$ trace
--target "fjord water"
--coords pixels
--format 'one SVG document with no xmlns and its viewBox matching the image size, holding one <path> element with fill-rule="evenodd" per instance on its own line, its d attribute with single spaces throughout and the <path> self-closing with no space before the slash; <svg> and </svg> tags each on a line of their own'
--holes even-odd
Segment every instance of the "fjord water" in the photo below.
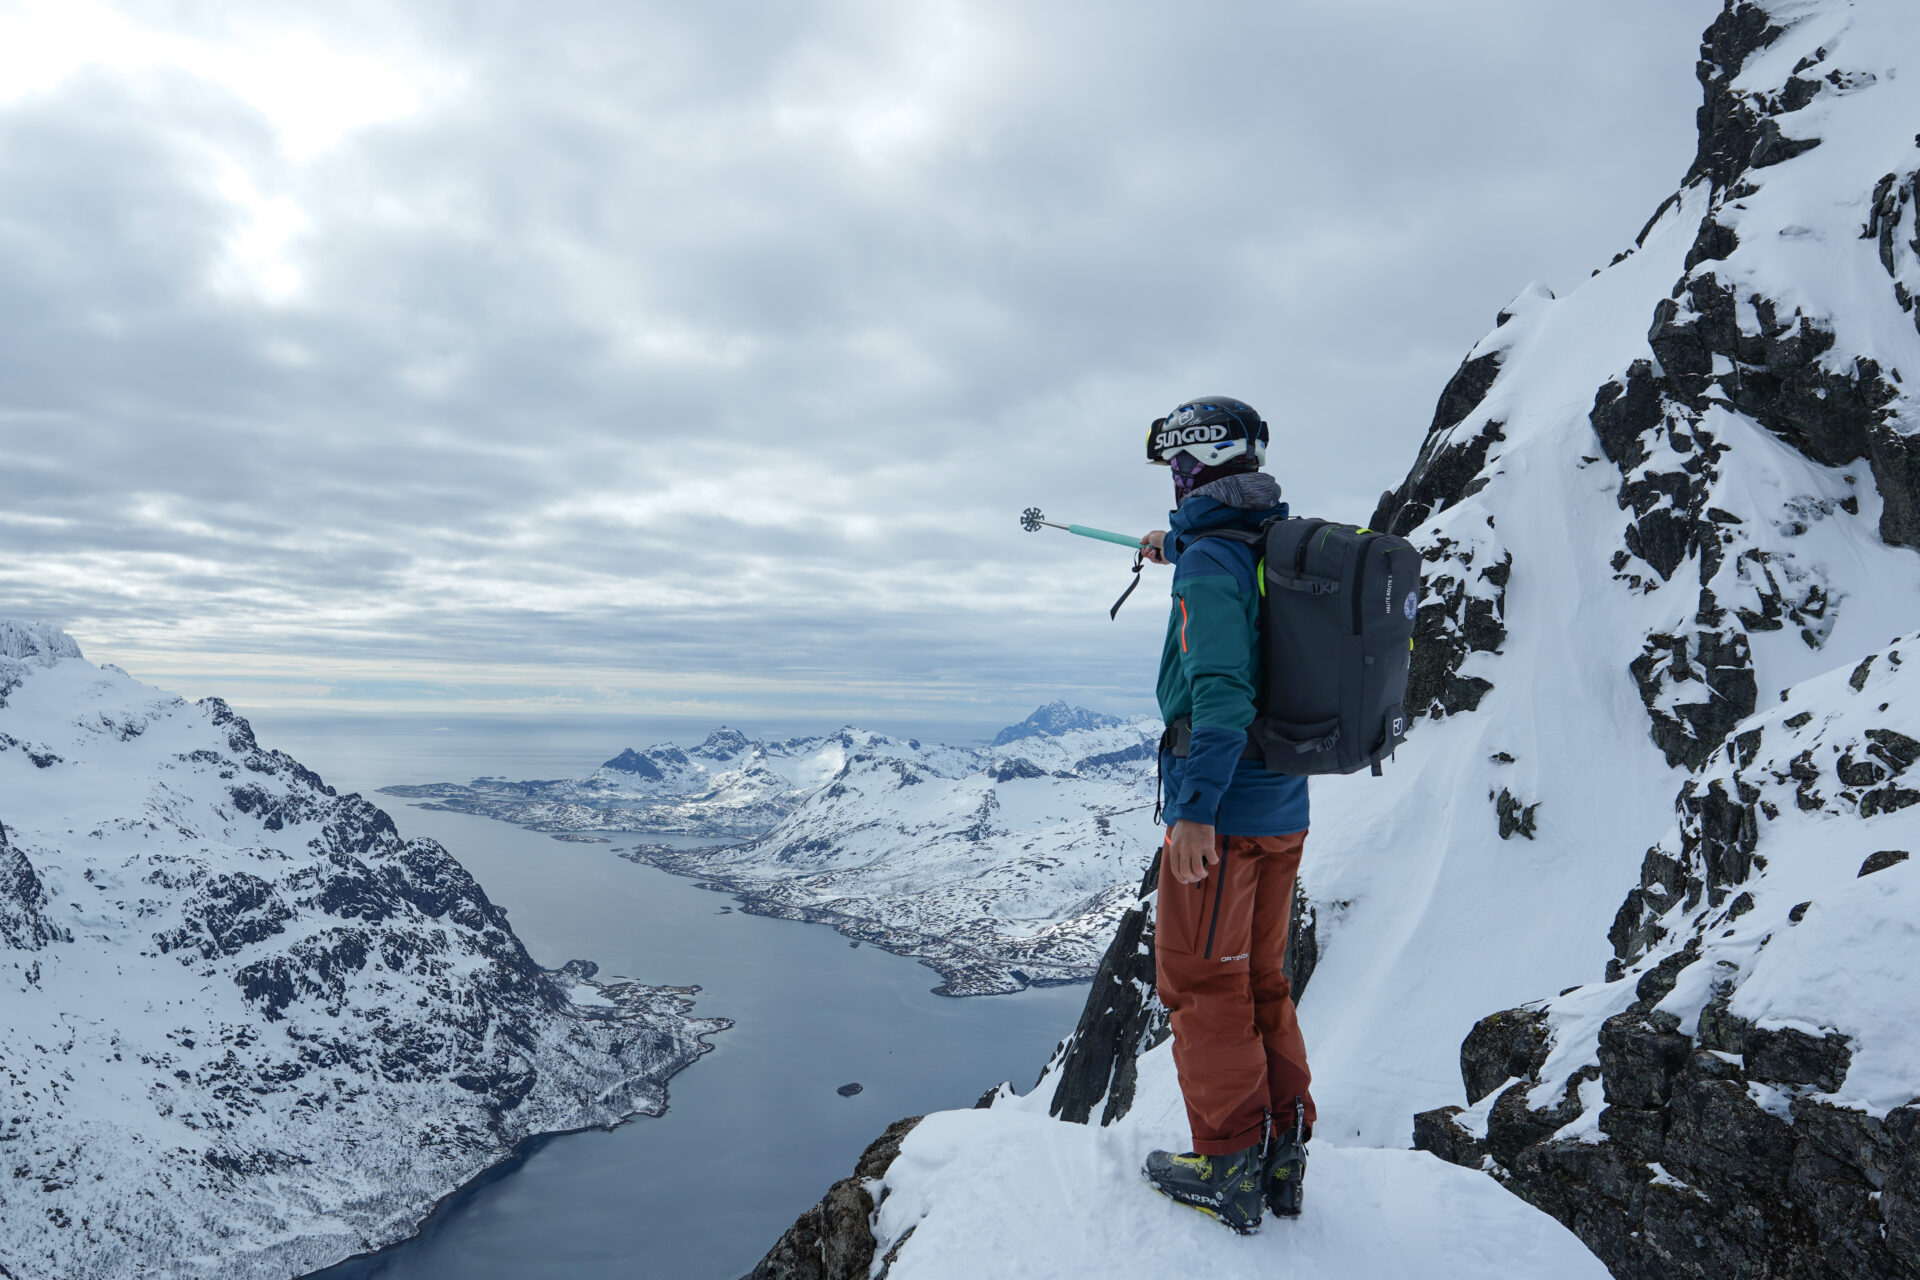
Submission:
<svg viewBox="0 0 1920 1280">
<path fill-rule="evenodd" d="M 938 976 L 919 963 L 849 942 L 826 927 L 755 917 L 733 909 L 731 898 L 612 854 L 635 839 L 578 845 L 470 815 L 425 811 L 373 793 L 378 785 L 467 779 L 481 773 L 518 777 L 580 776 L 628 742 L 608 742 L 603 727 L 513 733 L 390 722 L 309 724 L 254 717 L 262 744 L 287 750 L 342 790 L 361 790 L 386 806 L 404 834 L 430 836 L 446 844 L 502 907 L 536 960 L 551 967 L 576 957 L 596 961 L 604 974 L 700 988 L 696 1011 L 735 1019 L 736 1027 L 713 1037 L 714 1050 L 671 1081 L 668 1113 L 617 1128 L 534 1140 L 516 1159 L 454 1195 L 412 1240 L 316 1274 L 326 1280 L 558 1280 L 732 1280 L 746 1272 L 802 1210 L 852 1167 L 862 1148 L 896 1117 L 969 1105 L 985 1088 L 1009 1078 L 1024 1090 L 1079 1012 L 1085 986 L 958 1000 L 931 995 Z M 857 1080 L 864 1091 L 841 1098 L 836 1087 Z"/>
</svg>

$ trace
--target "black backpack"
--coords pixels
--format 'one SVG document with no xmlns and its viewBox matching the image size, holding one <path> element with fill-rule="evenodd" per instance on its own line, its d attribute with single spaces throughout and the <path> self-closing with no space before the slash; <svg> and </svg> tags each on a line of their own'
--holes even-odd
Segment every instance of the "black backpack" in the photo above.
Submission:
<svg viewBox="0 0 1920 1280">
<path fill-rule="evenodd" d="M 1404 706 L 1414 625 L 1421 594 L 1420 554 L 1402 537 L 1317 519 L 1284 517 L 1267 522 L 1258 532 L 1227 529 L 1205 530 L 1189 538 L 1217 537 L 1248 543 L 1256 552 L 1263 683 L 1247 751 L 1274 772 L 1292 775 L 1351 773 L 1370 766 L 1374 772 L 1405 738 L 1409 721 Z M 1175 725 L 1173 754 L 1185 756 L 1191 727 Z"/>
</svg>

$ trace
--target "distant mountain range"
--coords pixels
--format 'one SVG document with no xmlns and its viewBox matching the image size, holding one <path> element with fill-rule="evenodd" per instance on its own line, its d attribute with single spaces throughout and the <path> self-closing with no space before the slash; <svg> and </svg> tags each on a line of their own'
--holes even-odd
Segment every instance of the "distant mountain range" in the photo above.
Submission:
<svg viewBox="0 0 1920 1280">
<path fill-rule="evenodd" d="M 710 836 L 733 842 L 693 851 L 648 843 L 621 853 L 735 893 L 750 911 L 831 924 L 851 937 L 923 959 L 941 974 L 945 994 L 984 994 L 1088 978 L 1153 849 L 1153 759 L 1161 724 L 1149 718 L 1125 720 L 1055 701 L 1000 732 L 986 748 L 957 747 L 891 737 L 852 727 L 820 736 L 761 742 L 724 726 L 690 749 L 667 744 L 621 751 L 585 779 L 514 782 L 498 779 L 386 788 L 387 794 L 561 834 L 612 832 Z"/>
</svg>

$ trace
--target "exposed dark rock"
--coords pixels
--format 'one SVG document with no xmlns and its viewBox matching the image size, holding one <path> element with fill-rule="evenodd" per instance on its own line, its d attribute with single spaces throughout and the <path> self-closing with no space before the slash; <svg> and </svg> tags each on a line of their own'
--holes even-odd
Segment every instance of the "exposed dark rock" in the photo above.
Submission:
<svg viewBox="0 0 1920 1280">
<path fill-rule="evenodd" d="M 1483 1036 L 1491 1062 L 1463 1075 L 1471 1098 L 1497 1086 L 1494 1075 L 1519 1077 L 1489 1107 L 1484 1141 L 1459 1128 L 1452 1107 L 1425 1113 L 1416 1122 L 1417 1145 L 1462 1163 L 1490 1168 L 1508 1188 L 1565 1223 L 1623 1280 L 1671 1280 L 1728 1276 L 1911 1279 L 1920 1274 L 1920 1111 L 1910 1104 L 1879 1120 L 1831 1101 L 1846 1083 L 1854 1046 L 1841 1033 L 1755 1025 L 1731 1011 L 1743 964 L 1714 954 L 1710 943 L 1766 893 L 1761 831 L 1777 813 L 1766 791 L 1793 790 L 1803 807 L 1845 818 L 1856 810 L 1845 780 L 1886 779 L 1920 765 L 1920 741 L 1890 727 L 1856 728 L 1853 737 L 1819 741 L 1793 733 L 1819 721 L 1803 712 L 1777 731 L 1771 724 L 1735 735 L 1716 751 L 1712 775 L 1688 779 L 1677 798 L 1679 845 L 1652 849 L 1614 923 L 1612 979 L 1639 965 L 1632 1005 L 1600 1026 L 1593 1064 L 1558 1085 L 1553 1108 L 1529 1106 L 1541 1070 L 1528 1055 L 1499 1063 L 1498 1044 Z M 1702 964 L 1712 964 L 1707 997 L 1691 1035 L 1662 1004 Z M 1552 1135 L 1580 1115 L 1577 1082 L 1597 1075 L 1605 1104 L 1593 1118 L 1606 1142 L 1557 1139 Z M 1905 860 L 1902 850 L 1885 850 L 1868 858 L 1860 870 L 1871 875 Z M 1861 796 L 1857 815 L 1870 818 L 1868 799 L 1893 788 L 1884 781 Z M 1861 662 L 1854 684 L 1863 687 L 1882 664 Z M 1788 911 L 1788 927 L 1806 917 L 1810 902 Z M 1672 947 L 1668 931 L 1688 931 L 1685 946 Z"/>
<path fill-rule="evenodd" d="M 1884 503 L 1879 525 L 1880 536 L 1890 544 L 1920 548 L 1920 434 L 1902 434 L 1886 423 L 1876 423 L 1868 431 L 1868 453 L 1875 480 Z"/>
<path fill-rule="evenodd" d="M 188 947 L 192 953 L 181 958 L 191 964 L 195 957 L 205 960 L 231 955 L 283 931 L 284 923 L 297 915 L 268 882 L 246 873 L 216 876 L 183 904 L 184 922 L 176 929 L 154 936 L 154 942 L 162 954 Z"/>
<path fill-rule="evenodd" d="M 1885 850 L 1874 853 L 1864 860 L 1857 874 L 1861 877 L 1887 869 L 1909 859 L 1909 852 L 1905 850 Z"/>
<path fill-rule="evenodd" d="M 1165 1013 L 1154 994 L 1155 973 L 1153 956 L 1151 907 L 1144 901 L 1156 888 L 1159 863 L 1157 856 L 1140 886 L 1141 902 L 1124 915 L 1094 977 L 1078 1024 L 1055 1056 L 1057 1081 L 1049 1113 L 1074 1123 L 1088 1123 L 1097 1104 L 1107 1104 L 1103 1124 L 1123 1114 L 1131 1105 L 1138 1053 L 1164 1041 L 1169 1033 Z"/>
<path fill-rule="evenodd" d="M 1691 939 L 1685 948 L 1667 957 L 1644 973 L 1636 985 L 1636 1002 L 1630 1011 L 1640 1014 L 1647 1013 L 1674 989 L 1680 972 L 1697 961 L 1700 953 L 1699 939 Z"/>
<path fill-rule="evenodd" d="M 1660 381 L 1655 377 L 1652 362 L 1642 359 L 1633 361 L 1624 377 L 1607 384 L 1598 391 L 1589 419 L 1599 439 L 1603 453 L 1625 472 L 1646 462 L 1648 455 L 1644 441 L 1666 418 L 1660 391 Z"/>
<path fill-rule="evenodd" d="M 1152 760 L 1158 752 L 1153 742 L 1143 742 L 1111 752 L 1101 753 L 1083 758 L 1074 764 L 1074 771 L 1082 773 L 1131 764 L 1144 760 Z"/>
<path fill-rule="evenodd" d="M 1750 160 L 1750 168 L 1757 169 L 1771 167 L 1821 145 L 1819 138 L 1790 138 L 1783 133 L 1777 120 L 1768 119 L 1761 122 L 1757 139 Z"/>
<path fill-rule="evenodd" d="M 0 825 L 0 945 L 18 950 L 38 950 L 51 943 L 71 940 L 70 932 L 53 922 L 47 915 L 48 897 L 38 874 L 25 853 L 10 844 L 4 825 Z"/>
<path fill-rule="evenodd" d="M 1429 436 L 1448 430 L 1462 421 L 1482 402 L 1498 376 L 1502 361 L 1498 352 L 1477 358 L 1470 357 L 1465 360 L 1442 391 L 1429 430 Z M 1496 327 L 1502 326 L 1511 315 L 1503 312 L 1496 322 Z"/>
<path fill-rule="evenodd" d="M 1720 1276 L 1912 1276 L 1914 1269 L 1903 1231 L 1910 1227 L 1909 1171 L 1920 1172 L 1912 1146 L 1912 1111 L 1903 1106 L 1884 1122 L 1807 1097 L 1791 1101 L 1791 1123 L 1754 1100 L 1740 1067 L 1706 1051 L 1676 1055 L 1675 1036 L 1623 1015 L 1609 1024 L 1610 1054 L 1624 1054 L 1641 1069 L 1632 1088 L 1610 1089 L 1598 1122 L 1606 1144 L 1531 1137 L 1577 1116 L 1575 1076 L 1558 1106 L 1543 1112 L 1525 1109 L 1523 1085 L 1508 1089 L 1488 1116 L 1488 1143 L 1479 1144 L 1452 1122 L 1457 1106 L 1424 1113 L 1415 1122 L 1416 1146 L 1472 1166 L 1483 1151 L 1504 1165 L 1508 1188 L 1571 1227 L 1619 1277 L 1635 1280 Z"/>
<path fill-rule="evenodd" d="M 877 1244 L 870 1228 L 876 1204 L 864 1184 L 883 1176 L 898 1156 L 901 1144 L 922 1117 L 912 1117 L 896 1121 L 863 1153 L 852 1175 L 833 1184 L 821 1201 L 804 1212 L 744 1280 L 869 1280 Z"/>
<path fill-rule="evenodd" d="M 841 1097 L 853 1097 L 864 1091 L 864 1086 L 858 1082 L 850 1082 L 838 1087 L 836 1091 Z"/>
<path fill-rule="evenodd" d="M 604 762 L 600 767 L 633 774 L 647 779 L 660 780 L 665 776 L 655 763 L 646 756 L 628 748 L 615 757 Z"/>
<path fill-rule="evenodd" d="M 1539 807 L 1538 802 L 1526 806 L 1507 789 L 1502 788 L 1496 799 L 1499 836 L 1504 840 L 1516 834 L 1531 840 L 1536 835 L 1535 813 Z"/>
<path fill-rule="evenodd" d="M 1702 262 L 1727 259 L 1738 247 L 1739 243 L 1737 235 L 1732 228 L 1723 225 L 1710 215 L 1702 224 L 1698 235 L 1684 262 L 1684 269 L 1690 272 Z"/>
<path fill-rule="evenodd" d="M 1900 810 L 1920 802 L 1920 790 L 1889 786 L 1866 793 L 1860 797 L 1860 816 L 1865 817 Z"/>
<path fill-rule="evenodd" d="M 1746 1037 L 1745 1058 L 1746 1072 L 1751 1078 L 1779 1085 L 1811 1085 L 1826 1093 L 1837 1091 L 1844 1081 L 1852 1055 L 1846 1037 L 1834 1034 L 1818 1038 L 1790 1028 L 1775 1029 L 1755 1028 Z"/>
<path fill-rule="evenodd" d="M 1867 752 L 1881 761 L 1894 775 L 1903 772 L 1920 759 L 1920 742 L 1897 731 L 1886 729 L 1868 729 L 1864 735 L 1871 745 Z"/>
<path fill-rule="evenodd" d="M 1476 1169 L 1481 1168 L 1489 1153 L 1485 1141 L 1474 1137 L 1453 1120 L 1464 1110 L 1456 1105 L 1415 1114 L 1413 1125 L 1413 1145 L 1415 1149 L 1428 1151 L 1453 1164 Z"/>
<path fill-rule="evenodd" d="M 1578 1094 L 1582 1083 L 1598 1076 L 1599 1068 L 1589 1066 L 1568 1079 L 1561 1097 L 1551 1106 L 1537 1109 L 1530 1106 L 1528 1096 L 1534 1085 L 1530 1082 L 1518 1082 L 1503 1091 L 1489 1112 L 1486 1145 L 1487 1152 L 1504 1165 L 1512 1163 L 1524 1149 L 1544 1141 L 1583 1114 Z"/>
<path fill-rule="evenodd" d="M 1000 758 L 987 769 L 987 775 L 997 782 L 1004 783 L 1020 779 L 1043 778 L 1049 776 L 1046 771 L 1025 758 Z"/>
<path fill-rule="evenodd" d="M 1700 177 L 1708 177 L 1716 190 L 1730 186 L 1747 167 L 1759 139 L 1759 115 L 1751 100 L 1731 88 L 1750 55 L 1770 45 L 1783 31 L 1759 4 L 1730 2 L 1706 31 L 1696 72 L 1706 94 L 1697 114 L 1699 139 L 1696 157 L 1682 185 L 1689 185 Z"/>
<path fill-rule="evenodd" d="M 1502 422 L 1488 422 L 1475 435 L 1457 440 L 1451 432 L 1454 422 L 1436 430 L 1401 486 L 1384 494 L 1368 525 L 1372 528 L 1404 537 L 1431 517 L 1463 499 L 1485 484 L 1483 473 L 1491 446 L 1505 439 Z M 1494 356 L 1482 358 L 1496 363 L 1483 368 L 1498 369 Z"/>
<path fill-rule="evenodd" d="M 1477 1103 L 1509 1079 L 1535 1082 L 1550 1050 L 1547 1016 L 1544 1010 L 1521 1007 L 1490 1015 L 1476 1023 L 1460 1047 L 1460 1069 L 1469 1105 Z"/>
<path fill-rule="evenodd" d="M 1747 636 L 1737 629 L 1729 633 L 1702 629 L 1690 635 L 1650 634 L 1642 654 L 1628 665 L 1648 710 L 1652 737 L 1672 765 L 1696 769 L 1705 763 L 1733 727 L 1753 712 L 1759 696 Z M 1658 704 L 1669 685 L 1698 685 L 1699 700 L 1676 703 L 1670 710 Z"/>
<path fill-rule="evenodd" d="M 1471 652 L 1498 652 L 1505 642 L 1505 595 L 1514 562 L 1510 552 L 1492 560 L 1440 537 L 1425 553 L 1424 598 L 1417 614 L 1405 704 L 1413 714 L 1441 717 L 1474 710 L 1493 685 L 1483 677 L 1459 675 L 1459 668 Z"/>
<path fill-rule="evenodd" d="M 1693 1046 L 1687 1038 L 1635 1012 L 1626 1012 L 1607 1019 L 1599 1034 L 1599 1056 L 1607 1103 L 1628 1108 L 1659 1109 L 1670 1100 L 1677 1074 L 1685 1064 Z"/>
</svg>

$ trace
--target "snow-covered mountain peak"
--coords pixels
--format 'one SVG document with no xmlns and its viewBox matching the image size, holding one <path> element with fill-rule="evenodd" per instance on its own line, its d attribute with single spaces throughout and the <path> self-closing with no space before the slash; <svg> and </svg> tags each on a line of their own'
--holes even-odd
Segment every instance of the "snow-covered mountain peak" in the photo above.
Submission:
<svg viewBox="0 0 1920 1280">
<path fill-rule="evenodd" d="M 48 624 L 0 619 L 0 658 L 21 662 L 33 661 L 45 666 L 64 658 L 81 660 L 82 654 L 76 642 L 65 632 Z"/>
<path fill-rule="evenodd" d="M 699 1035 L 722 1024 L 686 1019 L 685 993 L 618 982 L 589 989 L 538 967 L 480 886 L 440 844 L 401 838 L 388 815 L 358 795 L 341 796 L 285 753 L 261 749 L 248 723 L 216 697 L 193 704 L 86 661 L 60 633 L 21 628 L 0 667 L 0 1063 L 10 1103 L 0 1130 L 15 1177 L 0 1184 L 0 1275 L 56 1275 L 91 1280 L 137 1274 L 242 1279 L 300 1273 L 403 1236 L 438 1200 L 533 1133 L 609 1122 L 663 1106 L 665 1077 L 700 1054 Z"/>
<path fill-rule="evenodd" d="M 1063 700 L 1056 700 L 1037 709 L 1022 722 L 1002 729 L 992 740 L 991 747 L 1001 747 L 1020 740 L 1037 736 L 1056 737 L 1073 731 L 1116 727 L 1124 723 L 1123 719 L 1072 706 Z"/>
<path fill-rule="evenodd" d="M 642 754 L 628 747 L 615 757 L 604 762 L 600 767 L 605 770 L 634 774 L 644 778 L 658 779 L 663 776 L 658 765 L 652 757 L 653 753 Z M 675 750 L 678 760 L 671 763 L 684 763 L 686 755 Z"/>
<path fill-rule="evenodd" d="M 739 731 L 723 725 L 709 734 L 700 745 L 691 749 L 688 754 L 700 758 L 722 762 L 732 761 L 736 756 L 751 750 L 755 744 Z"/>
</svg>

